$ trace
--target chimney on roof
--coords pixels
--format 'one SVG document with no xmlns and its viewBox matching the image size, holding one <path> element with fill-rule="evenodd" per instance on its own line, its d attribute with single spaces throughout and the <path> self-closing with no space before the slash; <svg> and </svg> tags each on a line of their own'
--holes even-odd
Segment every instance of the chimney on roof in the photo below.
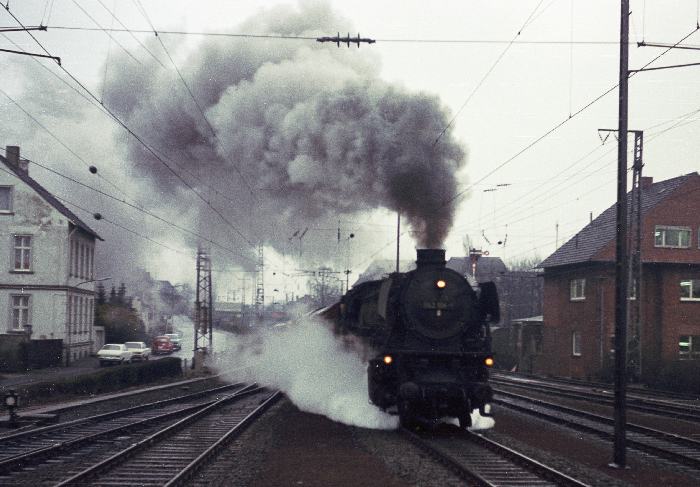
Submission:
<svg viewBox="0 0 700 487">
<path fill-rule="evenodd" d="M 643 176 L 642 178 L 641 176 L 641 189 L 648 189 L 653 183 L 653 177 L 647 177 Z"/>
<path fill-rule="evenodd" d="M 6 146 L 6 157 L 10 165 L 17 168 L 26 173 L 28 173 L 28 161 L 20 158 L 20 146 Z"/>
</svg>

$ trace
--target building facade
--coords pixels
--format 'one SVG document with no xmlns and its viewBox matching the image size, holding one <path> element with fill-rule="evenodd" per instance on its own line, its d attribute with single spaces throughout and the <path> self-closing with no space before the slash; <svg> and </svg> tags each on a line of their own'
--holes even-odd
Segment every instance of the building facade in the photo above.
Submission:
<svg viewBox="0 0 700 487">
<path fill-rule="evenodd" d="M 641 268 L 640 279 L 630 279 L 628 333 L 628 357 L 632 374 L 644 375 L 653 374 L 664 364 L 681 360 L 695 360 L 700 366 L 700 177 L 696 172 L 656 183 L 650 178 L 642 178 L 640 241 Z M 611 367 L 614 355 L 615 325 L 615 208 L 613 205 L 540 264 L 544 270 L 543 355 L 547 360 L 536 365 L 537 372 L 569 377 L 586 378 L 595 377 Z M 633 195 L 627 194 L 630 202 Z"/>
<path fill-rule="evenodd" d="M 100 237 L 29 175 L 28 163 L 19 158 L 19 147 L 7 147 L 7 157 L 0 156 L 0 241 L 5 242 L 0 251 L 0 334 L 26 334 L 29 340 L 63 340 L 63 361 L 67 363 L 88 356 L 93 350 L 93 332 L 95 299 L 94 286 L 95 243 Z"/>
</svg>

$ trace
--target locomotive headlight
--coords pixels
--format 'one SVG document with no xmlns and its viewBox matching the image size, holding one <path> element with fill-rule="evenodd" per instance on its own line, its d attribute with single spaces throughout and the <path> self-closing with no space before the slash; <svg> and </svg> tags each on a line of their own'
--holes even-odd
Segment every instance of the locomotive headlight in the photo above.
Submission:
<svg viewBox="0 0 700 487">
<path fill-rule="evenodd" d="M 436 282 L 436 284 L 437 288 L 442 289 L 443 289 L 446 287 L 446 283 L 444 280 L 440 279 Z"/>
<path fill-rule="evenodd" d="M 486 357 L 484 360 L 484 364 L 488 367 L 492 367 L 494 364 L 494 359 L 491 357 Z"/>
<path fill-rule="evenodd" d="M 390 365 L 393 361 L 393 357 L 389 355 L 385 356 L 384 356 L 383 360 L 385 364 Z"/>
</svg>

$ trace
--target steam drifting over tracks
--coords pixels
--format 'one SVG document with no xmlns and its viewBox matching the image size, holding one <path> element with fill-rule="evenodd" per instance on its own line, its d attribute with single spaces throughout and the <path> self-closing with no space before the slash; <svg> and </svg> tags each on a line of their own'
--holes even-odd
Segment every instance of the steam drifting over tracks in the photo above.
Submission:
<svg viewBox="0 0 700 487">
<path fill-rule="evenodd" d="M 420 436 L 403 428 L 401 433 L 440 462 L 452 470 L 472 485 L 488 487 L 493 486 L 507 487 L 512 486 L 543 486 L 585 487 L 587 485 L 541 463 L 481 435 L 460 430 L 454 436 L 447 438 L 436 438 Z"/>
</svg>

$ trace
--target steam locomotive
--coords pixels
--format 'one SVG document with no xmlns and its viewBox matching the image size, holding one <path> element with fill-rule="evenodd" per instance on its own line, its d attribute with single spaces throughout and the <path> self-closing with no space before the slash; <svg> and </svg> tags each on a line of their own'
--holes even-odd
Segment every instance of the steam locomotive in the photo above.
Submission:
<svg viewBox="0 0 700 487">
<path fill-rule="evenodd" d="M 381 409 L 399 416 L 401 424 L 408 427 L 432 422 L 442 417 L 457 417 L 462 428 L 471 426 L 471 412 L 477 408 L 482 416 L 490 416 L 491 387 L 488 383 L 488 368 L 493 365 L 489 323 L 499 321 L 499 307 L 495 284 L 488 282 L 473 286 L 464 276 L 446 266 L 444 249 L 418 249 L 417 254 L 417 268 L 411 272 L 390 274 L 387 278 L 359 284 L 342 297 L 331 314 L 338 332 L 360 337 L 373 351 L 368 367 L 369 400 Z"/>
</svg>

